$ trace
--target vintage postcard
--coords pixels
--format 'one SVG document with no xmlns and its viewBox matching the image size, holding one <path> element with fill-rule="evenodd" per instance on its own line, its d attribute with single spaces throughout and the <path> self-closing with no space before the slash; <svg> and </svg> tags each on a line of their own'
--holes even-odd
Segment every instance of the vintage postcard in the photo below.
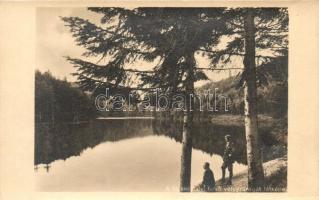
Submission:
<svg viewBox="0 0 319 200">
<path fill-rule="evenodd" d="M 191 1 L 179 2 L 68 2 L 6 2 L 1 5 L 1 59 L 1 95 L 0 102 L 3 125 L 1 129 L 1 185 L 0 196 L 4 199 L 71 199 L 91 199 L 188 198 L 206 199 L 211 198 L 231 199 L 241 194 L 245 199 L 262 193 L 261 198 L 318 198 L 318 174 L 319 166 L 316 116 L 319 110 L 318 97 L 319 75 L 318 60 L 319 22 L 318 17 L 319 5 L 316 1 L 294 2 L 204 2 L 200 4 Z M 8 107 L 14 102 L 23 102 L 22 106 Z M 90 192 L 78 197 L 79 192 Z M 10 173 L 19 170 L 16 175 Z"/>
</svg>

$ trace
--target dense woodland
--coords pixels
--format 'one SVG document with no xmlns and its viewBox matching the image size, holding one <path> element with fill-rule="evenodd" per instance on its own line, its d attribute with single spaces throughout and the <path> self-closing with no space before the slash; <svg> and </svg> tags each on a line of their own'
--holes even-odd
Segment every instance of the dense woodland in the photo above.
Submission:
<svg viewBox="0 0 319 200">
<path fill-rule="evenodd" d="M 78 88 L 73 86 L 65 80 L 60 80 L 54 77 L 50 72 L 46 72 L 42 73 L 39 71 L 35 71 L 35 118 L 36 122 L 74 122 L 85 121 L 94 118 L 96 115 L 96 110 L 94 106 L 94 101 L 86 94 Z"/>
<path fill-rule="evenodd" d="M 112 108 L 109 112 L 97 112 L 94 103 L 94 96 L 84 92 L 75 85 L 77 84 L 54 78 L 50 72 L 41 73 L 37 70 L 35 74 L 36 80 L 36 88 L 35 92 L 36 96 L 36 118 L 37 122 L 49 122 L 56 121 L 73 122 L 91 119 L 99 115 L 108 116 L 133 116 L 150 115 L 153 113 L 147 112 L 112 112 Z M 276 118 L 282 118 L 287 115 L 288 103 L 288 73 L 287 57 L 284 57 L 263 67 L 259 67 L 267 76 L 267 84 L 259 85 L 257 93 L 258 97 L 258 113 L 267 115 Z M 243 115 L 244 110 L 243 91 L 238 85 L 240 77 L 235 75 L 217 82 L 210 82 L 201 87 L 196 89 L 197 94 L 200 94 L 207 90 L 213 90 L 217 87 L 219 93 L 227 97 L 228 112 L 223 111 L 225 104 L 224 99 L 218 101 L 218 112 L 210 113 L 214 115 L 223 114 Z M 202 109 L 207 110 L 207 101 L 203 100 L 204 104 Z M 143 101 L 140 99 L 136 99 L 137 103 Z"/>
<path fill-rule="evenodd" d="M 288 57 L 280 57 L 265 65 L 260 66 L 257 70 L 261 73 L 265 74 L 267 78 L 266 82 L 258 84 L 257 97 L 257 109 L 259 114 L 263 114 L 268 115 L 275 118 L 281 118 L 287 116 L 288 106 Z M 224 108 L 225 104 L 224 99 L 218 101 L 219 112 L 213 113 L 216 114 L 244 114 L 244 93 L 242 88 L 238 87 L 238 84 L 240 80 L 240 76 L 233 76 L 217 82 L 211 82 L 197 89 L 197 93 L 201 94 L 202 93 L 207 90 L 214 90 L 214 88 L 218 88 L 218 94 L 224 95 L 227 99 L 228 110 L 226 113 Z M 207 101 L 203 101 L 204 103 Z"/>
</svg>

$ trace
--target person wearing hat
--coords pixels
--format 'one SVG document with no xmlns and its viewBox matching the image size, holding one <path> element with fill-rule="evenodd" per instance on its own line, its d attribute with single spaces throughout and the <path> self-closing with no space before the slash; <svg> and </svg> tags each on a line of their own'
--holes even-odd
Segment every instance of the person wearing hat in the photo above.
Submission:
<svg viewBox="0 0 319 200">
<path fill-rule="evenodd" d="M 222 171 L 222 183 L 225 183 L 225 174 L 226 168 L 228 169 L 229 173 L 229 178 L 227 184 L 230 185 L 232 184 L 233 170 L 233 161 L 234 163 L 233 155 L 233 151 L 234 149 L 232 139 L 230 135 L 226 135 L 225 138 L 226 146 L 225 144 L 225 149 L 223 157 L 223 163 L 221 167 Z"/>
</svg>

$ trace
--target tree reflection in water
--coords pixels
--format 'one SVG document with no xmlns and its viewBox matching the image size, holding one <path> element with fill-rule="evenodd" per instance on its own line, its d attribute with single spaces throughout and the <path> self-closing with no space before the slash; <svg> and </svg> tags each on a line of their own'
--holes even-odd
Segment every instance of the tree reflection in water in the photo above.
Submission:
<svg viewBox="0 0 319 200">
<path fill-rule="evenodd" d="M 114 142 L 126 139 L 146 136 L 151 135 L 164 135 L 178 142 L 182 141 L 182 122 L 177 120 L 132 119 L 109 119 L 107 120 L 97 120 L 85 123 L 76 124 L 68 123 L 57 123 L 53 124 L 47 123 L 37 123 L 35 127 L 35 165 L 42 164 L 49 164 L 56 160 L 65 160 L 72 156 L 79 156 L 86 148 L 93 148 L 97 145 L 104 142 Z M 203 151 L 211 155 L 215 154 L 222 155 L 224 150 L 224 136 L 228 134 L 232 135 L 235 145 L 235 160 L 239 163 L 246 164 L 245 141 L 244 126 L 235 126 L 215 125 L 209 122 L 202 121 L 198 122 L 195 121 L 193 130 L 193 148 Z M 267 128 L 260 131 L 267 132 Z M 271 143 L 266 145 L 271 145 Z"/>
</svg>

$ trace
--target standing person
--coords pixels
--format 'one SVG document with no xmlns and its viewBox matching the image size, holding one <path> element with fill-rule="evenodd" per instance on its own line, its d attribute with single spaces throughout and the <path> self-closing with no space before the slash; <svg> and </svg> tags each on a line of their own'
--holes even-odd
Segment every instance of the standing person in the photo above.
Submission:
<svg viewBox="0 0 319 200">
<path fill-rule="evenodd" d="M 233 170 L 233 161 L 234 163 L 233 154 L 234 147 L 231 136 L 230 135 L 226 135 L 225 137 L 225 141 L 226 143 L 223 158 L 223 163 L 221 167 L 222 169 L 222 182 L 224 185 L 225 181 L 225 172 L 226 168 L 228 168 L 229 174 L 229 178 L 227 184 L 227 185 L 231 185 L 232 184 Z"/>
<path fill-rule="evenodd" d="M 205 171 L 204 173 L 203 180 L 201 185 L 201 189 L 204 191 L 209 192 L 213 192 L 215 188 L 215 180 L 214 175 L 211 169 L 210 170 L 210 166 L 208 162 L 206 162 L 203 167 Z"/>
</svg>

